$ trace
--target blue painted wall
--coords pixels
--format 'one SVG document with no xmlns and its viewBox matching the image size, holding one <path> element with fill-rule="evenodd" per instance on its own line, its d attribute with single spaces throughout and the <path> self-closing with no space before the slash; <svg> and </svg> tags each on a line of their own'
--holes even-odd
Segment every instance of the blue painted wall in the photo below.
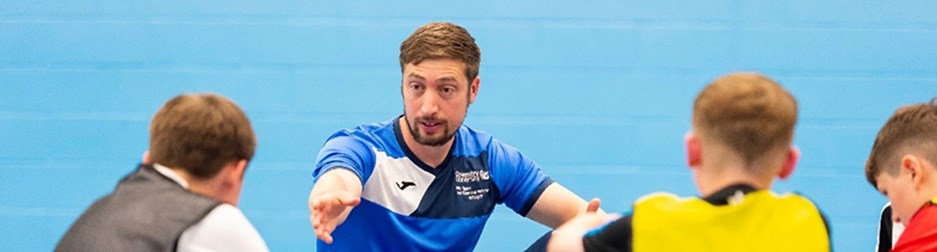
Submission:
<svg viewBox="0 0 937 252">
<path fill-rule="evenodd" d="M 147 146 L 147 121 L 166 99 L 183 92 L 217 92 L 238 101 L 252 119 L 259 138 L 259 148 L 247 176 L 241 206 L 274 251 L 308 251 L 315 247 L 306 205 L 314 157 L 326 137 L 338 129 L 391 118 L 400 113 L 398 50 L 400 42 L 420 25 L 437 19 L 460 23 L 472 32 L 483 51 L 481 93 L 466 122 L 522 149 L 559 182 L 583 196 L 603 198 L 605 210 L 624 211 L 639 195 L 663 189 L 686 195 L 696 194 L 685 165 L 681 137 L 689 128 L 689 113 L 694 95 L 713 78 L 734 70 L 755 70 L 770 75 L 790 89 L 800 102 L 801 114 L 795 141 L 805 154 L 793 179 L 776 185 L 776 190 L 796 190 L 812 197 L 830 218 L 835 246 L 839 251 L 869 251 L 874 244 L 878 211 L 885 200 L 865 181 L 862 168 L 877 129 L 898 106 L 927 100 L 937 92 L 937 4 L 932 1 L 789 1 L 765 3 L 758 1 L 596 1 L 573 3 L 566 1 L 473 1 L 441 4 L 425 1 L 398 3 L 351 1 L 285 1 L 277 3 L 240 1 L 1 1 L 0 6 L 0 242 L 7 251 L 49 251 L 83 209 L 112 189 L 117 180 L 132 169 Z M 548 230 L 499 206 L 480 240 L 478 251 L 518 251 Z"/>
</svg>

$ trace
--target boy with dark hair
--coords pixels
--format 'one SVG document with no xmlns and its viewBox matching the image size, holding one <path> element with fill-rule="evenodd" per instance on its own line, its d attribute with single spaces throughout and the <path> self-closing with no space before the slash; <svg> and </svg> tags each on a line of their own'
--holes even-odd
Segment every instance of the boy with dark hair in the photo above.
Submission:
<svg viewBox="0 0 937 252">
<path fill-rule="evenodd" d="M 873 186 L 888 198 L 891 204 L 891 221 L 904 224 L 904 230 L 891 251 L 937 251 L 937 97 L 928 104 L 918 104 L 900 108 L 884 125 L 876 138 L 865 168 L 866 177 Z"/>
<path fill-rule="evenodd" d="M 211 94 L 185 94 L 171 99 L 155 114 L 150 125 L 150 149 L 144 156 L 143 164 L 120 181 L 112 193 L 98 200 L 75 222 L 56 247 L 57 251 L 267 251 L 266 244 L 254 227 L 237 207 L 245 170 L 254 153 L 256 139 L 249 120 L 238 106 L 222 96 Z"/>
</svg>

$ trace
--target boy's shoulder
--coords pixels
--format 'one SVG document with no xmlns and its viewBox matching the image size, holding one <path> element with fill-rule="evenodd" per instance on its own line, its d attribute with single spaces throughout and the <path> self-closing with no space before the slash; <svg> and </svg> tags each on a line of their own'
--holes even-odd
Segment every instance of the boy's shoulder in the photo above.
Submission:
<svg viewBox="0 0 937 252">
<path fill-rule="evenodd" d="M 937 243 L 932 242 L 937 239 L 937 197 L 921 208 L 908 223 L 894 247 L 894 251 L 932 251 L 937 248 Z"/>
<path fill-rule="evenodd" d="M 937 226 L 937 197 L 931 199 L 931 201 L 921 207 L 908 223 L 907 227 L 906 232 L 910 230 L 914 226 L 924 226 L 928 229 L 932 229 Z"/>
</svg>

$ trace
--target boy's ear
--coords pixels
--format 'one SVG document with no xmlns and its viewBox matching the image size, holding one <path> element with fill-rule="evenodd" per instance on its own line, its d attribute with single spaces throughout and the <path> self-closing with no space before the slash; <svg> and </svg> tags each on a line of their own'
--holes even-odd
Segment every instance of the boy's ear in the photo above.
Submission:
<svg viewBox="0 0 937 252">
<path fill-rule="evenodd" d="M 237 161 L 231 162 L 226 165 L 221 173 L 222 177 L 222 188 L 220 193 L 221 201 L 237 206 L 239 199 L 241 189 L 243 185 L 243 178 L 248 162 L 242 159 Z"/>
<path fill-rule="evenodd" d="M 150 155 L 148 150 L 145 150 L 142 156 L 142 163 L 145 164 L 150 164 Z"/>
<path fill-rule="evenodd" d="M 923 182 L 925 176 L 921 161 L 919 158 L 911 154 L 907 154 L 901 157 L 900 165 L 903 172 L 908 172 L 911 176 L 912 181 L 916 187 Z"/>
<path fill-rule="evenodd" d="M 783 180 L 786 179 L 792 175 L 796 167 L 796 164 L 799 160 L 801 153 L 798 147 L 794 146 L 791 146 L 788 151 L 787 155 L 785 159 L 778 177 Z"/>
<path fill-rule="evenodd" d="M 694 169 L 700 166 L 702 161 L 701 152 L 701 148 L 699 140 L 692 132 L 687 132 L 684 137 L 687 154 L 687 163 L 689 168 Z"/>
<path fill-rule="evenodd" d="M 242 159 L 237 161 L 234 164 L 233 170 L 228 174 L 228 178 L 226 179 L 230 182 L 235 182 L 240 183 L 243 181 L 243 177 L 246 170 L 246 167 L 248 162 Z"/>
</svg>

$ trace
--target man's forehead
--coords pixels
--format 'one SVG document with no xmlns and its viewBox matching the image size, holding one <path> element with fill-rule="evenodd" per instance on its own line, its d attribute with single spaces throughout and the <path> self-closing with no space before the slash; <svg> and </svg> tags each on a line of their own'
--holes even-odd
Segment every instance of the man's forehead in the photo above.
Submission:
<svg viewBox="0 0 937 252">
<path fill-rule="evenodd" d="M 412 62 L 404 64 L 404 69 L 418 67 L 424 68 L 428 65 L 435 65 L 449 67 L 460 70 L 464 69 L 467 64 L 457 59 L 443 58 L 428 58 L 430 59 L 425 59 L 418 62 Z"/>
<path fill-rule="evenodd" d="M 443 80 L 448 79 L 457 80 L 464 79 L 464 69 L 458 66 L 427 67 L 426 65 L 416 65 L 408 64 L 405 68 L 403 74 L 405 78 L 409 78 L 426 79 L 431 78 Z"/>
</svg>

